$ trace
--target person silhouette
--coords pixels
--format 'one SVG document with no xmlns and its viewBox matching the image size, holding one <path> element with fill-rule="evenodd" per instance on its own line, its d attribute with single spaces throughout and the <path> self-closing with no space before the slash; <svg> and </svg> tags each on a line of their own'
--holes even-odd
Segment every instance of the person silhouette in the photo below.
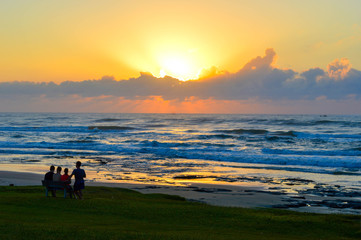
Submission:
<svg viewBox="0 0 361 240">
<path fill-rule="evenodd" d="M 77 161 L 76 164 L 76 170 L 75 168 L 69 178 L 70 179 L 73 177 L 71 176 L 75 176 L 74 188 L 74 192 L 76 196 L 80 199 L 83 199 L 83 195 L 82 190 L 83 189 L 85 188 L 84 179 L 86 176 L 86 174 L 84 170 L 79 168 L 81 167 L 81 161 Z"/>
<path fill-rule="evenodd" d="M 52 180 L 57 182 L 61 181 L 61 173 L 62 167 L 58 166 L 56 172 L 53 176 L 53 179 Z"/>
<path fill-rule="evenodd" d="M 55 168 L 53 165 L 50 167 L 50 171 L 45 174 L 44 179 L 44 180 L 51 181 L 53 180 L 54 170 L 55 172 Z"/>
<path fill-rule="evenodd" d="M 44 181 L 53 181 L 53 177 L 55 169 L 55 167 L 53 165 L 50 167 L 50 171 L 46 173 L 44 177 Z M 48 188 L 50 191 L 51 189 L 52 196 L 55 197 L 56 197 L 56 191 L 53 189 L 52 188 Z"/>
<path fill-rule="evenodd" d="M 66 186 L 66 189 L 70 196 L 70 198 L 73 198 L 73 189 L 70 184 L 71 182 L 70 176 L 68 174 L 68 168 L 65 168 L 64 170 L 64 174 L 61 177 L 61 181 L 65 182 Z"/>
</svg>

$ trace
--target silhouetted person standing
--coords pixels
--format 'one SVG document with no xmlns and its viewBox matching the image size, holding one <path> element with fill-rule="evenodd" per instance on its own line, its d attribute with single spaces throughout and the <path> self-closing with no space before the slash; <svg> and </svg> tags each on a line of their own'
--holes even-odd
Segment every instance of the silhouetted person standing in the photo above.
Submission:
<svg viewBox="0 0 361 240">
<path fill-rule="evenodd" d="M 85 187 L 84 183 L 84 179 L 86 176 L 86 174 L 84 170 L 82 169 L 80 169 L 81 163 L 82 162 L 78 161 L 76 163 L 76 170 L 75 168 L 69 178 L 70 180 L 73 175 L 75 176 L 74 191 L 74 192 L 79 199 L 81 199 L 83 198 L 82 189 L 86 188 Z"/>
</svg>

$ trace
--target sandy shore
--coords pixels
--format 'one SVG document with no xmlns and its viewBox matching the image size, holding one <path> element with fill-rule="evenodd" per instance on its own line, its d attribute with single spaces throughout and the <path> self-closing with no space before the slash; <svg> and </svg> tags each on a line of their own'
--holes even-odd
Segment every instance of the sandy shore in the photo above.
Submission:
<svg viewBox="0 0 361 240">
<path fill-rule="evenodd" d="M 117 183 L 111 182 L 86 182 L 86 186 L 101 186 L 127 188 L 138 191 L 145 194 L 152 193 L 158 193 L 182 196 L 188 200 L 202 202 L 213 205 L 239 207 L 270 207 L 278 204 L 282 204 L 283 198 L 281 195 L 267 192 L 263 192 L 262 187 L 250 187 L 242 186 L 220 185 L 197 183 L 190 183 L 183 186 L 157 185 L 153 184 L 131 183 L 121 182 Z M 8 186 L 12 184 L 16 186 L 20 186 L 41 185 L 41 181 L 44 176 L 40 174 L 8 171 L 0 171 L 0 185 L 4 186 Z"/>
<path fill-rule="evenodd" d="M 85 186 L 101 186 L 126 188 L 138 191 L 145 194 L 158 193 L 182 196 L 188 200 L 206 203 L 212 205 L 232 207 L 244 207 L 251 208 L 264 207 L 281 208 L 305 212 L 328 213 L 340 213 L 361 214 L 361 203 L 360 199 L 340 197 L 335 198 L 324 196 L 304 195 L 303 196 L 288 194 L 281 191 L 270 191 L 261 186 L 235 185 L 212 184 L 188 182 L 181 186 L 136 183 L 122 182 L 124 181 L 114 182 L 96 182 L 88 181 Z M 0 185 L 5 186 L 13 185 L 16 186 L 41 185 L 41 181 L 44 176 L 43 174 L 8 171 L 0 171 Z M 352 208 L 342 206 L 346 203 L 353 204 Z"/>
</svg>

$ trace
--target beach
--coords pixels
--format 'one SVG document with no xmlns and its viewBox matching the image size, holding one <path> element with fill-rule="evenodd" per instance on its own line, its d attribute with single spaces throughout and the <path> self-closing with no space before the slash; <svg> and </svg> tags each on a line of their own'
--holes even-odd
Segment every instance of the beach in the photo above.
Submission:
<svg viewBox="0 0 361 240">
<path fill-rule="evenodd" d="M 244 207 L 269 207 L 275 204 L 281 204 L 282 202 L 280 195 L 274 194 L 270 194 L 266 192 L 262 192 L 262 188 L 233 186 L 229 185 L 219 185 L 195 183 L 190 183 L 185 186 L 179 186 L 161 185 L 138 183 L 126 183 L 104 182 L 87 182 L 86 186 L 99 186 L 125 188 L 135 190 L 145 194 L 152 193 L 157 193 L 182 196 L 191 201 L 203 202 L 208 204 L 221 206 Z M 16 186 L 28 186 L 41 185 L 41 181 L 44 176 L 40 174 L 29 173 L 8 171 L 0 171 L 0 185 L 5 186 L 13 185 Z"/>
<path fill-rule="evenodd" d="M 161 193 L 182 196 L 189 200 L 213 205 L 254 208 L 260 207 L 288 209 L 305 212 L 361 214 L 361 159 L 360 136 L 361 116 L 279 115 L 183 114 L 125 114 L 67 113 L 63 114 L 51 113 L 0 113 L 0 172 L 0 185 L 41 185 L 40 181 L 51 165 L 67 168 L 72 171 L 77 161 L 81 161 L 87 175 L 86 186 L 104 186 L 134 189 L 142 193 Z"/>
<path fill-rule="evenodd" d="M 303 212 L 324 213 L 361 214 L 361 202 L 358 196 L 349 196 L 341 193 L 335 196 L 309 194 L 297 195 L 286 192 L 281 189 L 274 189 L 270 190 L 261 185 L 251 184 L 246 183 L 237 185 L 223 184 L 214 184 L 194 182 L 189 181 L 179 185 L 140 183 L 121 181 L 104 181 L 102 182 L 88 181 L 85 186 L 100 186 L 131 189 L 144 194 L 157 193 L 184 197 L 189 201 L 194 201 L 216 206 L 251 208 L 276 208 L 285 209 Z M 7 171 L 0 170 L 0 186 L 34 186 L 41 185 L 41 181 L 44 176 L 38 173 Z"/>
</svg>

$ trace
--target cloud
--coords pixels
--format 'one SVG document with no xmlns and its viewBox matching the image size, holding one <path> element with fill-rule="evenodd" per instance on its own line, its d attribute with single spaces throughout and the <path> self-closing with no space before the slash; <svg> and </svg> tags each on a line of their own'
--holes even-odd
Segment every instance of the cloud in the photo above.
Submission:
<svg viewBox="0 0 361 240">
<path fill-rule="evenodd" d="M 246 64 L 245 65 L 242 69 L 243 71 L 254 70 L 271 69 L 273 64 L 276 62 L 277 56 L 274 50 L 275 49 L 270 48 L 268 49 L 266 49 L 264 57 L 259 56 L 253 59 Z"/>
<path fill-rule="evenodd" d="M 226 74 L 229 72 L 219 70 L 216 66 L 212 66 L 212 67 L 204 69 L 199 73 L 198 78 L 200 79 L 204 79 L 211 78 L 221 75 Z"/>
<path fill-rule="evenodd" d="M 254 102 L 263 103 L 297 102 L 310 103 L 314 101 L 320 106 L 320 102 L 327 102 L 348 100 L 356 102 L 361 100 L 361 72 L 352 68 L 350 63 L 346 58 L 337 59 L 327 65 L 327 71 L 317 67 L 301 72 L 297 72 L 291 69 L 282 69 L 275 66 L 277 55 L 272 48 L 266 50 L 264 55 L 252 59 L 235 73 L 222 72 L 216 66 L 205 70 L 200 74 L 201 79 L 184 82 L 171 77 L 157 78 L 148 73 L 141 73 L 139 77 L 126 80 L 117 80 L 109 76 L 97 80 L 71 81 L 65 81 L 59 84 L 52 83 L 16 82 L 6 82 L 0 83 L 0 111 L 7 111 L 13 109 L 22 109 L 21 105 L 30 107 L 30 103 L 41 106 L 45 109 L 55 109 L 49 105 L 64 104 L 64 108 L 56 107 L 62 111 L 73 104 L 73 109 L 91 111 L 92 108 L 101 110 L 110 109 L 124 109 L 130 112 L 136 109 L 144 111 L 149 110 L 161 112 L 179 112 L 175 109 L 181 109 L 185 113 L 187 108 L 202 112 L 194 103 L 211 113 L 213 108 L 222 112 L 220 106 L 228 105 L 240 109 L 247 109 L 244 104 Z M 118 106 L 118 102 L 126 104 Z M 224 109 L 230 110 L 230 107 L 224 107 Z M 206 104 L 212 104 L 209 108 Z M 272 109 L 269 105 L 268 109 Z"/>
<path fill-rule="evenodd" d="M 335 59 L 334 61 L 329 64 L 328 63 L 327 69 L 329 77 L 337 80 L 341 80 L 345 78 L 350 70 L 351 70 L 351 65 L 348 59 L 344 58 L 339 59 Z"/>
</svg>

